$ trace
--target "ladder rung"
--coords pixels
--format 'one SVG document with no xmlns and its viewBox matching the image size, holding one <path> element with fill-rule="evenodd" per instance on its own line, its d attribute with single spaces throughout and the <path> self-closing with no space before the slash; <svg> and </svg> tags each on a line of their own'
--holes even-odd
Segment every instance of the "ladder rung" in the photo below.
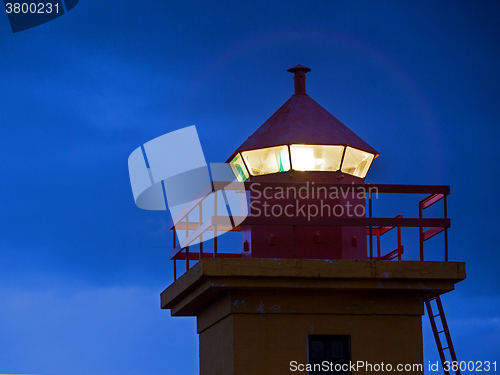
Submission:
<svg viewBox="0 0 500 375">
<path fill-rule="evenodd" d="M 449 349 L 449 347 L 444 348 L 442 349 L 443 351 L 447 349 Z"/>
<path fill-rule="evenodd" d="M 439 334 L 445 332 L 443 329 L 442 331 L 436 332 Z"/>
<path fill-rule="evenodd" d="M 438 315 L 434 315 L 433 318 L 438 317 L 436 316 L 440 316 L 440 314 L 436 314 Z"/>
</svg>

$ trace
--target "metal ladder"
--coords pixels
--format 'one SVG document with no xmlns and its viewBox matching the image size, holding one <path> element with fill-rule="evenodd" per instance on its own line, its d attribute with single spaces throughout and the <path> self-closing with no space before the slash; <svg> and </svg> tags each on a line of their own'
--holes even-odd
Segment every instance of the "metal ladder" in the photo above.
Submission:
<svg viewBox="0 0 500 375">
<path fill-rule="evenodd" d="M 453 346 L 451 337 L 445 316 L 443 308 L 440 297 L 438 296 L 425 301 L 426 306 L 430 321 L 434 336 L 437 346 L 441 362 L 445 375 L 450 375 L 450 372 L 460 375 L 460 370 L 458 365 L 456 372 L 453 370 L 451 364 L 448 367 L 450 371 L 447 371 L 445 365 L 446 358 L 445 355 L 445 350 L 449 351 L 452 361 L 457 361 L 456 353 Z M 438 314 L 434 314 L 431 303 L 432 300 L 436 301 L 437 306 Z M 440 318 L 442 326 L 442 330 L 439 332 L 436 323 L 436 318 Z M 443 347 L 441 339 L 440 333 L 444 333 L 445 343 L 446 347 Z"/>
</svg>

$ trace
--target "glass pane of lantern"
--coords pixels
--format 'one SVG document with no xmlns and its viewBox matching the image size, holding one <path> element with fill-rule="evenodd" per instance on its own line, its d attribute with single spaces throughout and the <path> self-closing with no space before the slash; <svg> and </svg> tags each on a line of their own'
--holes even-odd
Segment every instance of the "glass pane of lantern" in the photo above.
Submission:
<svg viewBox="0 0 500 375">
<path fill-rule="evenodd" d="M 330 146 L 308 145 L 290 145 L 291 152 L 292 166 L 294 170 L 301 171 L 338 171 L 340 167 L 344 146 Z"/>
<path fill-rule="evenodd" d="M 277 147 L 273 147 L 262 149 L 242 152 L 243 159 L 250 170 L 251 175 L 260 175 L 281 172 L 290 170 L 290 163 L 288 150 L 288 146 L 279 146 Z"/>
<path fill-rule="evenodd" d="M 341 171 L 364 179 L 374 158 L 374 155 L 351 147 L 346 147 L 346 149 L 343 161 Z"/>
<path fill-rule="evenodd" d="M 249 175 L 240 154 L 237 154 L 235 158 L 230 162 L 230 166 L 238 181 L 242 182 L 246 181 L 249 177 Z"/>
</svg>

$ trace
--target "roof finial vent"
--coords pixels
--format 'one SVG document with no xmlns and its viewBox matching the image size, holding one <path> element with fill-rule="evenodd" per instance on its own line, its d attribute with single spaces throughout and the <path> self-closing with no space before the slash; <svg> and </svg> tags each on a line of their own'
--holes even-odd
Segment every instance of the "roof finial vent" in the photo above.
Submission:
<svg viewBox="0 0 500 375">
<path fill-rule="evenodd" d="M 294 95 L 302 95 L 306 94 L 305 85 L 305 74 L 310 71 L 312 70 L 308 68 L 299 64 L 287 70 L 289 72 L 295 73 L 294 74 Z"/>
</svg>

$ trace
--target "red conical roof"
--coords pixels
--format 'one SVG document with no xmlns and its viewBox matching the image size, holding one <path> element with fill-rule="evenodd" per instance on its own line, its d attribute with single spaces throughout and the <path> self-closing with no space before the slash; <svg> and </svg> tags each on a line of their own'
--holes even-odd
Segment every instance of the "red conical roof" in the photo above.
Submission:
<svg viewBox="0 0 500 375">
<path fill-rule="evenodd" d="M 299 65 L 293 68 L 296 76 L 302 70 L 303 86 L 303 93 L 295 94 L 286 102 L 256 131 L 234 152 L 228 160 L 229 163 L 238 152 L 281 145 L 294 144 L 335 145 L 346 145 L 372 153 L 377 157 L 379 153 L 305 93 L 305 78 L 303 74 L 310 70 Z"/>
</svg>

